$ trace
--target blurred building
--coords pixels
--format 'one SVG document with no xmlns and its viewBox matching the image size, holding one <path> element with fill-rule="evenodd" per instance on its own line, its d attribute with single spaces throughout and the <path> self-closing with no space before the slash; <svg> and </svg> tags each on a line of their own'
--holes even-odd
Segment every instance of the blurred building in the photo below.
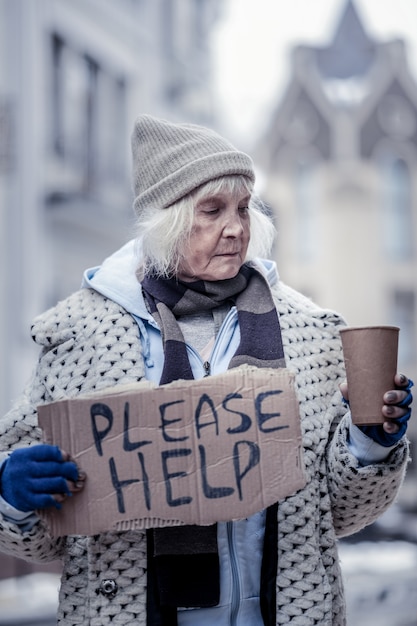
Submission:
<svg viewBox="0 0 417 626">
<path fill-rule="evenodd" d="M 279 102 L 257 151 L 258 160 L 267 181 L 262 195 L 275 214 L 278 231 L 278 240 L 275 253 L 282 279 L 323 305 L 341 311 L 350 325 L 393 324 L 401 327 L 399 368 L 417 381 L 417 84 L 408 67 L 405 44 L 402 40 L 378 41 L 368 34 L 353 1 L 347 0 L 330 44 L 323 47 L 300 45 L 293 50 L 291 77 L 285 93 Z M 409 494 L 412 505 L 417 508 L 414 485 Z M 409 429 L 413 440 L 417 445 L 417 432 L 415 425 Z M 416 477 L 416 464 L 409 473 L 409 485 Z"/>
<path fill-rule="evenodd" d="M 35 316 L 78 287 L 83 269 L 100 263 L 106 256 L 131 237 L 132 217 L 130 137 L 135 117 L 143 111 L 167 118 L 214 125 L 209 37 L 222 8 L 217 0 L 0 0 L 0 166 L 1 238 L 0 289 L 2 304 L 0 322 L 0 409 L 3 414 L 20 391 L 32 368 L 37 351 L 30 340 L 30 322 Z"/>
</svg>

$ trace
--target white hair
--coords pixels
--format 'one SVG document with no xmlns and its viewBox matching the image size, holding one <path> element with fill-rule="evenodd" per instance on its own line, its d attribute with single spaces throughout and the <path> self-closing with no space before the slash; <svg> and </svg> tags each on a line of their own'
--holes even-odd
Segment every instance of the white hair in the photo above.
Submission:
<svg viewBox="0 0 417 626">
<path fill-rule="evenodd" d="M 158 210 L 150 207 L 142 211 L 136 222 L 136 249 L 139 259 L 138 278 L 142 279 L 144 275 L 150 273 L 162 277 L 171 277 L 176 275 L 194 223 L 194 210 L 197 204 L 205 198 L 225 191 L 232 194 L 250 193 L 249 207 L 250 225 L 250 239 L 245 262 L 251 261 L 257 257 L 268 257 L 271 251 L 276 231 L 270 216 L 266 212 L 260 199 L 252 193 L 252 183 L 243 175 L 229 175 L 212 180 L 198 188 L 168 208 Z"/>
</svg>

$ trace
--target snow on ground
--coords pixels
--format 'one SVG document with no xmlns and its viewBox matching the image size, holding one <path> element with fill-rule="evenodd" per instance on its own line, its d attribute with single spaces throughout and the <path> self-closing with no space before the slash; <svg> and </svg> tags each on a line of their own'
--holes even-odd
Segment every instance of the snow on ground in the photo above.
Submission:
<svg viewBox="0 0 417 626">
<path fill-rule="evenodd" d="M 24 626 L 34 624 L 45 626 L 56 623 L 55 617 L 58 600 L 58 592 L 60 581 L 60 575 L 45 573 L 38 573 L 16 578 L 0 580 L 0 626 Z"/>
<path fill-rule="evenodd" d="M 404 541 L 378 541 L 376 542 L 361 542 L 354 544 L 341 542 L 339 550 L 345 587 L 348 613 L 348 626 L 417 626 L 417 545 Z"/>
</svg>

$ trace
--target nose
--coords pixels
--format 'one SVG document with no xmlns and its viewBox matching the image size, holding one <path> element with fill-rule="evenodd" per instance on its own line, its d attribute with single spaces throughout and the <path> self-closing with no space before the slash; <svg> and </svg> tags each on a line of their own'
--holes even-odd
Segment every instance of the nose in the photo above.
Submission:
<svg viewBox="0 0 417 626">
<path fill-rule="evenodd" d="M 244 231 L 244 229 L 241 216 L 240 216 L 239 212 L 234 212 L 226 216 L 223 231 L 224 236 L 229 237 L 238 237 L 242 235 Z"/>
</svg>

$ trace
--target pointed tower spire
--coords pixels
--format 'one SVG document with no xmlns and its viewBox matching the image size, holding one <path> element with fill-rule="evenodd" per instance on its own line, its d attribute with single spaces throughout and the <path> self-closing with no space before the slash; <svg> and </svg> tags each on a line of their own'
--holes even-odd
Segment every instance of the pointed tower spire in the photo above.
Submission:
<svg viewBox="0 0 417 626">
<path fill-rule="evenodd" d="M 317 59 L 321 75 L 326 78 L 345 79 L 365 74 L 372 63 L 375 53 L 375 43 L 367 34 L 358 13 L 353 0 L 347 0 L 332 41 L 328 47 L 317 50 Z"/>
</svg>

